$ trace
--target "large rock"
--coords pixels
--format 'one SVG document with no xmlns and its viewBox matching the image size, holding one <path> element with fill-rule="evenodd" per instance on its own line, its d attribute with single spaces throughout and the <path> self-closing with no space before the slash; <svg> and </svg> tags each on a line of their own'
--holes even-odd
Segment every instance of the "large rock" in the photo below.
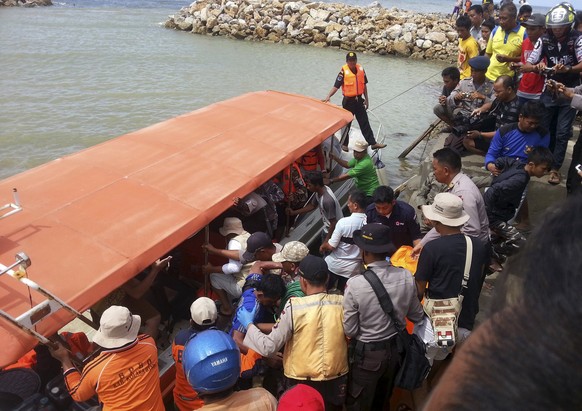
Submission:
<svg viewBox="0 0 582 411">
<path fill-rule="evenodd" d="M 316 20 L 326 21 L 330 18 L 331 12 L 327 10 L 319 9 L 311 9 L 309 13 L 312 18 Z"/>
<path fill-rule="evenodd" d="M 440 32 L 433 31 L 433 32 L 428 33 L 425 37 L 426 40 L 429 40 L 435 43 L 443 43 L 448 40 L 447 39 L 446 35 L 444 33 Z"/>
<path fill-rule="evenodd" d="M 411 53 L 409 47 L 407 43 L 401 40 L 398 40 L 393 43 L 392 47 L 392 51 L 393 51 L 397 54 L 408 57 Z"/>
<path fill-rule="evenodd" d="M 392 39 L 396 39 L 401 35 L 402 31 L 402 26 L 398 24 L 395 25 L 391 27 L 386 30 L 386 34 Z"/>
<path fill-rule="evenodd" d="M 339 47 L 340 49 L 362 51 L 381 54 L 391 53 L 414 58 L 429 58 L 448 61 L 455 61 L 457 54 L 457 35 L 450 21 L 439 14 L 424 14 L 408 12 L 394 8 L 386 10 L 377 2 L 367 7 L 355 6 L 338 3 L 331 3 L 273 0 L 196 0 L 165 21 L 165 27 L 198 33 L 226 36 L 237 39 L 275 42 L 308 44 L 318 47 Z M 0 0 L 0 4 L 11 2 L 22 4 L 26 2 L 50 1 L 48 0 Z"/>
</svg>

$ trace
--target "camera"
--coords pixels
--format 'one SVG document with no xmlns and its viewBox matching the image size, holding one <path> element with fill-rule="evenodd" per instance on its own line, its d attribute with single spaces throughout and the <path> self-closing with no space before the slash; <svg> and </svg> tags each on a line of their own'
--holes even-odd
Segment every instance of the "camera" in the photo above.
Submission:
<svg viewBox="0 0 582 411">
<path fill-rule="evenodd" d="M 553 68 L 545 67 L 541 70 L 541 74 L 547 75 L 546 76 L 555 74 L 555 69 Z"/>
</svg>

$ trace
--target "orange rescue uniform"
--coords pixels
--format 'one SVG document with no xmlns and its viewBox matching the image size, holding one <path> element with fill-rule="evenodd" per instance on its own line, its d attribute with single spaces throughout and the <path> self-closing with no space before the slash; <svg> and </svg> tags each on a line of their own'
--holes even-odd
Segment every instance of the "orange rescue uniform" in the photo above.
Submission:
<svg viewBox="0 0 582 411">
<path fill-rule="evenodd" d="M 86 365 L 81 374 L 75 367 L 64 371 L 65 382 L 68 390 L 74 400 L 80 402 L 85 401 L 97 394 L 103 406 L 103 411 L 129 411 L 133 410 L 148 411 L 165 411 L 159 381 L 157 350 L 155 342 L 149 335 L 139 335 L 135 342 L 122 348 L 102 351 L 97 357 Z"/>
<path fill-rule="evenodd" d="M 184 373 L 182 358 L 185 345 L 190 338 L 191 337 L 196 334 L 196 331 L 190 328 L 179 332 L 176 336 L 172 345 L 172 353 L 175 363 L 176 374 L 175 385 L 173 392 L 175 406 L 181 411 L 195 410 L 201 408 L 204 404 L 200 398 L 190 385 Z"/>
</svg>

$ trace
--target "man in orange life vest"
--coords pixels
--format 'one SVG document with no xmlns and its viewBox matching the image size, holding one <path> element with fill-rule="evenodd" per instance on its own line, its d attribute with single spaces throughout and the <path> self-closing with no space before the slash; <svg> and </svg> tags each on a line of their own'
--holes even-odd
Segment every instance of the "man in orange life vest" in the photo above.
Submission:
<svg viewBox="0 0 582 411">
<path fill-rule="evenodd" d="M 374 136 L 366 111 L 369 105 L 369 102 L 366 83 L 367 79 L 365 72 L 361 65 L 357 64 L 357 57 L 355 52 L 349 52 L 346 56 L 346 63 L 342 68 L 336 79 L 334 85 L 323 102 L 328 102 L 341 86 L 344 97 L 343 96 L 342 107 L 355 115 L 363 135 L 366 140 L 373 150 L 386 147 L 386 145 L 377 143 Z M 349 135 L 343 144 L 342 148 L 346 152 L 349 141 Z"/>
</svg>

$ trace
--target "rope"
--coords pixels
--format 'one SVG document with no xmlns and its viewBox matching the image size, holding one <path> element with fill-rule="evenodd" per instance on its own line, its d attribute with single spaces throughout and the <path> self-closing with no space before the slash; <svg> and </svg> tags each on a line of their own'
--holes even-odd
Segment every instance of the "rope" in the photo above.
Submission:
<svg viewBox="0 0 582 411">
<path fill-rule="evenodd" d="M 434 77 L 441 74 L 441 71 L 439 71 L 434 74 L 428 77 L 420 82 L 415 84 L 407 89 L 398 94 L 383 102 L 377 106 L 371 109 L 368 109 L 369 112 L 378 108 L 397 98 L 420 85 L 428 81 Z"/>
</svg>

